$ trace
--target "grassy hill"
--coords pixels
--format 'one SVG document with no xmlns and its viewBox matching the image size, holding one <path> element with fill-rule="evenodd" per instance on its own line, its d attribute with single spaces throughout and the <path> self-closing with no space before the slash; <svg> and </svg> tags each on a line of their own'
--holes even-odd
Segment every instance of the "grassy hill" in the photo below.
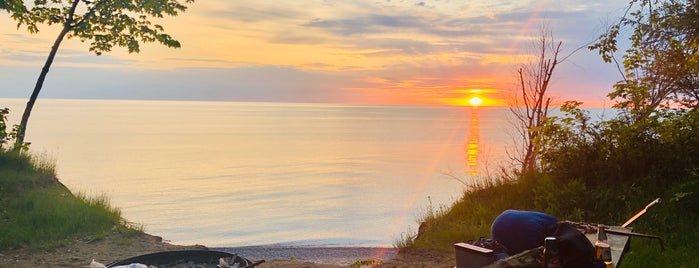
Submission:
<svg viewBox="0 0 699 268">
<path fill-rule="evenodd" d="M 53 163 L 32 156 L 25 153 L 6 152 L 2 151 L 0 155 L 0 250 L 22 247 L 51 247 L 76 238 L 85 239 L 98 239 L 115 228 L 127 231 L 139 232 L 141 228 L 135 228 L 123 221 L 119 210 L 110 206 L 108 201 L 105 197 L 91 198 L 81 194 L 75 195 L 56 179 Z"/>
<path fill-rule="evenodd" d="M 643 120 L 631 120 L 623 116 L 605 121 L 593 122 L 583 110 L 568 106 L 567 115 L 549 118 L 541 128 L 542 134 L 536 141 L 538 160 L 534 168 L 518 172 L 505 172 L 494 178 L 485 178 L 478 184 L 470 186 L 461 199 L 449 207 L 428 208 L 417 235 L 404 237 L 397 245 L 407 251 L 434 250 L 449 254 L 453 251 L 452 244 L 490 236 L 490 225 L 497 215 L 507 209 L 531 210 L 549 213 L 562 220 L 610 225 L 621 225 L 658 196 L 663 200 L 632 224 L 634 232 L 660 236 L 666 241 L 666 249 L 662 251 L 657 240 L 634 237 L 622 263 L 623 267 L 699 267 L 699 197 L 699 130 L 699 109 L 659 110 Z"/>
<path fill-rule="evenodd" d="M 658 196 L 663 201 L 652 208 L 632 224 L 635 232 L 660 236 L 666 241 L 666 249 L 662 250 L 657 240 L 642 238 L 632 238 L 630 249 L 624 256 L 623 267 L 699 267 L 699 227 L 699 175 L 695 173 L 671 185 L 659 195 L 638 191 L 628 197 L 624 204 L 611 204 L 604 200 L 594 199 L 597 193 L 604 189 L 587 188 L 576 181 L 561 185 L 554 185 L 549 178 L 531 178 L 514 181 L 492 181 L 471 187 L 462 198 L 450 207 L 428 208 L 428 212 L 421 221 L 420 232 L 414 236 L 407 237 L 396 243 L 403 251 L 411 252 L 420 251 L 440 251 L 446 256 L 453 255 L 453 244 L 490 236 L 490 224 L 503 211 L 507 209 L 534 210 L 548 212 L 562 220 L 613 225 L 620 225 Z"/>
</svg>

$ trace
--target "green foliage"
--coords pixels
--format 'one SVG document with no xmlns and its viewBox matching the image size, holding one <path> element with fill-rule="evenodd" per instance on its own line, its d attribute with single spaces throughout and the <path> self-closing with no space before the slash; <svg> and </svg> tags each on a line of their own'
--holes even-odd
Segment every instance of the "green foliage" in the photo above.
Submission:
<svg viewBox="0 0 699 268">
<path fill-rule="evenodd" d="M 693 134 L 699 127 L 697 111 L 681 111 L 659 110 L 644 121 L 632 122 L 621 118 L 591 123 L 585 113 L 576 107 L 564 106 L 561 110 L 567 113 L 562 118 L 551 117 L 543 127 L 543 136 L 538 140 L 544 173 L 549 174 L 554 181 L 558 182 L 577 179 L 589 187 L 599 188 L 629 186 L 633 184 L 642 184 L 650 189 L 660 186 L 665 186 L 686 176 L 693 166 L 699 164 L 699 152 L 696 148 L 699 144 L 699 140 Z"/>
<path fill-rule="evenodd" d="M 577 180 L 570 180 L 559 185 L 551 180 L 548 176 L 544 176 L 542 180 L 533 188 L 534 208 L 538 211 L 543 211 L 553 215 L 558 215 L 558 217 L 572 221 L 582 222 L 588 220 L 586 213 L 581 207 L 587 207 L 585 204 L 589 197 L 587 189 L 585 185 Z"/>
<path fill-rule="evenodd" d="M 91 199 L 81 195 L 75 197 L 66 190 L 59 187 L 51 187 L 49 188 L 41 188 L 27 192 L 18 198 L 5 202 L 3 211 L 5 218 L 0 224 L 1 228 L 0 248 L 16 247 L 23 245 L 36 246 L 79 236 L 89 236 L 94 238 L 103 235 L 120 221 L 120 211 L 110 208 L 106 197 Z"/>
<path fill-rule="evenodd" d="M 2 108 L 4 109 L 0 109 L 0 149 L 3 149 L 5 145 L 9 143 L 12 139 L 11 133 L 7 133 L 7 115 L 9 112 L 9 108 Z"/>
<path fill-rule="evenodd" d="M 662 251 L 657 240 L 638 238 L 631 239 L 631 249 L 624 258 L 624 266 L 629 267 L 696 267 L 699 262 L 699 255 L 695 254 L 699 246 L 699 229 L 695 227 L 699 222 L 699 177 L 695 174 L 690 176 L 687 180 L 672 187 L 662 196 L 663 202 L 650 209 L 633 227 L 636 232 L 653 234 L 661 236 L 666 241 L 666 249 Z"/>
<path fill-rule="evenodd" d="M 629 13 L 618 24 L 611 27 L 590 49 L 597 50 L 605 61 L 618 63 L 614 55 L 618 51 L 617 42 L 622 27 L 630 27 L 632 31 L 629 37 L 631 46 L 623 52 L 623 79 L 614 85 L 614 90 L 608 96 L 617 102 L 614 107 L 625 109 L 632 121 L 640 121 L 650 116 L 656 108 L 680 105 L 691 108 L 699 105 L 699 29 L 695 26 L 699 18 L 699 12 L 692 1 L 669 0 L 663 1 L 632 0 L 629 7 Z"/>
<path fill-rule="evenodd" d="M 590 117 L 586 112 L 579 108 L 580 102 L 569 101 L 563 104 L 560 110 L 564 115 L 561 117 L 553 116 L 547 117 L 544 123 L 539 128 L 541 134 L 534 141 L 534 143 L 541 161 L 540 165 L 543 171 L 549 171 L 557 168 L 560 163 L 558 153 L 566 153 L 575 148 L 579 148 L 584 147 L 598 135 L 594 126 L 590 126 Z"/>
<path fill-rule="evenodd" d="M 399 237 L 394 239 L 393 246 L 394 248 L 401 249 L 411 248 L 414 246 L 414 242 L 417 236 L 417 235 L 409 226 L 408 229 L 405 233 L 401 233 Z"/>
<path fill-rule="evenodd" d="M 19 27 L 24 24 L 24 25 L 28 25 L 29 30 L 31 31 L 36 27 L 31 27 L 32 19 L 28 16 L 29 12 L 22 0 L 4 0 L 0 2 L 0 10 L 4 10 L 8 12 L 11 16 L 11 18 L 17 21 L 17 27 Z"/>
<path fill-rule="evenodd" d="M 615 25 L 609 28 L 606 33 L 599 38 L 598 42 L 588 47 L 589 49 L 593 50 L 597 50 L 600 55 L 605 62 L 610 63 L 615 60 L 614 56 L 614 52 L 618 51 L 617 42 L 617 38 L 619 34 L 620 25 Z"/>
<path fill-rule="evenodd" d="M 59 244 L 68 239 L 98 239 L 114 229 L 139 231 L 138 226 L 133 226 L 123 221 L 119 210 L 110 206 L 107 198 L 103 197 L 91 198 L 81 194 L 75 196 L 66 188 L 55 179 L 54 165 L 47 160 L 42 160 L 27 153 L 19 153 L 15 151 L 2 151 L 0 155 L 0 249 L 5 249 L 25 246 L 34 247 L 48 247 Z"/>
<path fill-rule="evenodd" d="M 494 179 L 485 183 L 472 186 L 461 199 L 450 207 L 442 206 L 436 210 L 428 208 L 427 211 L 434 211 L 434 213 L 427 213 L 419 220 L 421 224 L 417 235 L 410 237 L 410 240 L 403 240 L 397 248 L 410 250 L 414 249 L 429 250 L 435 250 L 443 252 L 453 251 L 453 244 L 488 236 L 491 224 L 495 217 L 507 208 L 524 209 L 531 208 L 530 190 L 520 182 Z"/>
<path fill-rule="evenodd" d="M 0 111 L 0 151 L 6 150 L 9 145 L 16 145 L 15 141 L 17 137 L 19 130 L 19 125 L 13 125 L 12 129 L 8 133 L 7 126 L 7 116 L 10 112 L 9 108 L 2 108 Z M 29 143 L 24 143 L 20 145 L 20 149 L 24 150 L 28 149 Z"/>
<path fill-rule="evenodd" d="M 618 188 L 589 188 L 579 181 L 575 180 L 558 183 L 541 174 L 528 174 L 529 178 L 515 182 L 509 181 L 465 192 L 463 198 L 456 203 L 445 213 L 428 220 L 431 224 L 426 225 L 409 245 L 401 250 L 436 250 L 448 254 L 453 254 L 453 244 L 489 236 L 491 223 L 499 213 L 507 209 L 517 209 L 542 211 L 555 215 L 558 219 L 615 225 L 619 225 L 642 208 L 651 200 L 652 194 L 637 187 L 628 191 L 626 198 L 620 197 Z M 631 247 L 624 257 L 624 266 L 633 267 L 695 267 L 699 262 L 699 258 L 695 253 L 699 246 L 699 229 L 695 228 L 699 219 L 699 175 L 694 174 L 661 191 L 659 195 L 664 201 L 652 208 L 632 225 L 635 232 L 661 236 L 666 242 L 666 249 L 662 252 L 657 240 L 642 238 L 633 238 Z"/>
<path fill-rule="evenodd" d="M 542 161 L 541 169 L 522 173 L 516 180 L 494 179 L 472 186 L 457 203 L 435 216 L 422 219 L 423 226 L 407 248 L 412 249 L 433 249 L 451 253 L 453 244 L 488 236 L 491 222 L 498 214 L 507 209 L 535 210 L 550 213 L 559 219 L 613 225 L 620 225 L 656 197 L 661 197 L 663 201 L 633 223 L 634 231 L 661 236 L 667 241 L 667 249 L 661 252 L 657 241 L 634 237 L 631 249 L 624 258 L 624 266 L 635 267 L 651 264 L 655 267 L 695 267 L 699 262 L 695 253 L 699 248 L 699 229 L 695 228 L 699 221 L 699 136 L 699 109 L 687 110 L 658 109 L 639 122 L 628 118 L 623 114 L 610 120 L 593 122 L 585 111 L 579 108 L 580 103 L 568 102 L 561 109 L 563 116 L 549 117 L 541 129 L 542 134 L 536 141 Z"/>
<path fill-rule="evenodd" d="M 115 46 L 125 47 L 130 53 L 140 51 L 140 43 L 158 42 L 168 47 L 180 48 L 180 43 L 164 32 L 164 27 L 158 24 L 153 24 L 148 18 L 162 18 L 167 15 L 173 17 L 186 10 L 186 4 L 193 3 L 193 0 L 187 0 L 183 2 L 175 0 L 139 0 L 109 1 L 103 0 L 89 1 L 81 0 L 73 1 L 51 0 L 35 1 L 31 8 L 27 8 L 22 1 L 10 1 L 0 7 L 12 15 L 13 19 L 18 23 L 18 27 L 25 26 L 30 33 L 38 33 L 40 24 L 52 25 L 57 24 L 62 25 L 67 32 L 67 38 L 78 37 L 82 42 L 91 41 L 89 50 L 98 55 L 110 51 Z M 84 13 L 76 13 L 77 10 L 84 10 Z"/>
<path fill-rule="evenodd" d="M 55 166 L 46 160 L 40 160 L 30 154 L 24 153 L 19 153 L 15 151 L 9 151 L 7 152 L 0 152 L 0 201 L 5 199 L 17 197 L 26 191 L 26 189 L 41 188 L 55 184 Z"/>
<path fill-rule="evenodd" d="M 365 260 L 359 260 L 347 266 L 348 268 L 352 268 L 371 267 L 375 267 L 380 265 L 381 264 L 381 260 L 369 259 Z"/>
</svg>

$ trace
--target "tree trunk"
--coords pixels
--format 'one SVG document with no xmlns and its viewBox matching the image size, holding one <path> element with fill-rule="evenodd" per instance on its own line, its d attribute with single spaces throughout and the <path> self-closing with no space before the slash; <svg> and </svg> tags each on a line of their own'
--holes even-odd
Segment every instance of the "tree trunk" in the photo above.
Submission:
<svg viewBox="0 0 699 268">
<path fill-rule="evenodd" d="M 34 105 L 43 86 L 44 81 L 47 75 L 60 45 L 67 33 L 74 27 L 73 22 L 75 12 L 80 0 L 74 0 L 67 15 L 68 15 L 61 31 L 55 41 L 35 85 L 34 89 L 27 104 L 20 123 L 14 148 L 17 151 L 21 150 L 25 144 L 24 140 L 26 132 L 28 121 L 29 118 Z"/>
<path fill-rule="evenodd" d="M 26 132 L 28 120 L 34 105 L 42 88 L 44 81 L 57 52 L 60 45 L 66 34 L 70 31 L 71 27 L 69 23 L 66 23 L 54 43 L 47 59 L 38 78 L 33 91 L 27 104 L 22 117 L 19 128 L 16 140 L 15 147 L 14 145 L 15 150 L 20 150 L 24 144 L 24 140 Z"/>
</svg>

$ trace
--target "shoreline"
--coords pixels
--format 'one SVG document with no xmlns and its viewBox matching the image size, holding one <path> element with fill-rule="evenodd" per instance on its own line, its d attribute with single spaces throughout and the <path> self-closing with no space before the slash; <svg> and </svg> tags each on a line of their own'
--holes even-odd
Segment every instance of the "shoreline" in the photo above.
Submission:
<svg viewBox="0 0 699 268">
<path fill-rule="evenodd" d="M 208 249 L 235 254 L 250 260 L 264 260 L 268 261 L 277 260 L 286 260 L 310 262 L 320 264 L 337 265 L 346 266 L 358 261 L 375 260 L 387 261 L 395 257 L 399 253 L 397 249 L 390 247 L 364 247 L 342 246 L 332 247 L 316 246 L 246 246 L 242 247 L 208 247 Z"/>
<path fill-rule="evenodd" d="M 42 248 L 35 248 L 25 247 L 0 251 L 0 267 L 87 267 L 92 260 L 105 264 L 150 253 L 177 250 L 213 250 L 231 253 L 252 261 L 265 260 L 258 268 L 292 268 L 296 267 L 317 268 L 332 268 L 345 267 L 359 261 L 373 260 L 385 263 L 397 257 L 398 249 L 383 247 L 330 247 L 296 246 L 254 246 L 232 247 L 208 247 L 204 245 L 184 245 L 170 244 L 159 237 L 147 233 L 127 234 L 114 230 L 107 237 L 96 239 L 78 239 L 66 241 L 67 243 L 54 247 Z"/>
</svg>

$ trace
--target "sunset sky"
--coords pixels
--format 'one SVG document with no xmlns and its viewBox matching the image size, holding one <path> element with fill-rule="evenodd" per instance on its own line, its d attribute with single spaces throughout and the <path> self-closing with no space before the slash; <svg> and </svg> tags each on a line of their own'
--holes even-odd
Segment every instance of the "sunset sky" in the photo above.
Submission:
<svg viewBox="0 0 699 268">
<path fill-rule="evenodd" d="M 587 1 L 557 0 L 506 1 L 496 0 L 446 1 L 378 0 L 326 1 L 198 0 L 179 16 L 158 20 L 167 32 L 182 43 L 182 48 L 172 50 L 156 44 L 143 45 L 139 54 L 128 54 L 124 48 L 114 48 L 112 53 L 96 56 L 88 52 L 87 45 L 76 39 L 64 40 L 39 98 L 141 99 L 250 101 L 321 102 L 365 104 L 409 104 L 432 105 L 467 104 L 470 97 L 479 95 L 485 105 L 502 105 L 516 86 L 515 72 L 517 64 L 527 60 L 526 55 L 539 35 L 542 25 L 547 24 L 557 41 L 562 41 L 564 56 L 592 41 L 624 12 L 628 1 L 591 0 Z M 24 28 L 18 30 L 7 13 L 0 13 L 0 98 L 28 98 L 57 32 L 54 26 L 41 26 L 39 34 L 29 35 Z M 560 101 L 574 99 L 596 106 L 611 106 L 606 96 L 619 75 L 614 66 L 603 63 L 596 52 L 582 49 L 562 63 L 556 71 L 550 93 Z"/>
</svg>

